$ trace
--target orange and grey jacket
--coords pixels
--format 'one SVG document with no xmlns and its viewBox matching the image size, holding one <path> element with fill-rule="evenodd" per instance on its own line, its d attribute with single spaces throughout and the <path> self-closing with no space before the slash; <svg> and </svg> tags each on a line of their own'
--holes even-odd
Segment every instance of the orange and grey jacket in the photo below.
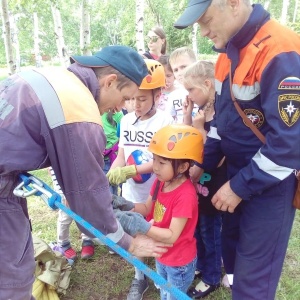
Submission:
<svg viewBox="0 0 300 300">
<path fill-rule="evenodd" d="M 95 100 L 99 94 L 99 86 L 98 81 L 92 69 L 80 66 L 75 63 L 70 66 L 69 70 L 25 71 L 12 76 L 1 82 L 0 89 L 0 176 L 13 180 L 20 172 L 34 170 L 52 166 L 59 182 L 72 210 L 125 249 L 129 247 L 130 239 L 116 220 L 112 208 L 108 181 L 102 169 L 103 165 L 103 159 L 102 154 L 105 148 L 106 140 L 101 124 L 100 114 Z M 4 192 L 0 187 L 0 197 L 13 197 L 12 190 Z M 87 230 L 79 226 L 84 233 L 91 235 Z"/>
<path fill-rule="evenodd" d="M 271 19 L 269 15 L 261 5 L 254 5 L 252 13 L 248 21 L 242 28 L 228 43 L 224 52 L 220 54 L 216 66 L 216 102 L 215 106 L 216 114 L 206 143 L 203 167 L 209 170 L 215 168 L 225 154 L 227 161 L 231 189 L 244 200 L 250 200 L 254 195 L 259 195 L 289 177 L 294 171 L 300 169 L 300 36 Z M 230 65 L 233 73 L 233 83 L 232 87 L 234 95 L 242 109 L 250 120 L 266 136 L 266 144 L 262 144 L 252 131 L 246 126 L 236 110 L 231 99 L 228 76 Z"/>
</svg>

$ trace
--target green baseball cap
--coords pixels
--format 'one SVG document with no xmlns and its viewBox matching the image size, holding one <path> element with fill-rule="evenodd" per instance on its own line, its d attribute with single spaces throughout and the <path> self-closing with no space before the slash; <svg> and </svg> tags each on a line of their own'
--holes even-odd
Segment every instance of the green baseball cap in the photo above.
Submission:
<svg viewBox="0 0 300 300">
<path fill-rule="evenodd" d="M 90 56 L 72 56 L 70 59 L 71 63 L 75 62 L 83 66 L 94 68 L 100 67 L 111 66 L 127 77 L 139 86 L 142 82 L 144 78 L 148 73 L 148 70 L 144 60 L 138 52 L 131 48 L 126 46 L 118 45 L 108 46 L 101 49 L 101 50 Z"/>
<path fill-rule="evenodd" d="M 176 22 L 175 21 L 174 27 L 178 29 L 183 29 L 195 23 L 206 11 L 211 4 L 213 0 L 190 0 L 186 8 L 183 13 Z"/>
</svg>

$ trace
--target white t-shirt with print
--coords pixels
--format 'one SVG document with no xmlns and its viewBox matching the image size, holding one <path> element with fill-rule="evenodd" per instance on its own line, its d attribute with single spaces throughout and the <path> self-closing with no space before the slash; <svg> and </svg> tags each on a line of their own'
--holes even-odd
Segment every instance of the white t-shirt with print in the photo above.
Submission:
<svg viewBox="0 0 300 300">
<path fill-rule="evenodd" d="M 148 147 L 153 135 L 160 129 L 165 126 L 174 123 L 173 117 L 167 115 L 159 109 L 157 109 L 155 114 L 150 118 L 146 120 L 139 120 L 133 125 L 137 118 L 134 112 L 128 113 L 121 119 L 120 128 L 120 132 L 119 147 L 124 148 L 125 163 L 135 150 L 140 150 L 143 152 L 143 156 L 150 160 L 154 159 L 152 153 L 148 151 Z M 150 193 L 150 189 L 156 177 L 152 172 L 150 179 L 143 183 L 137 183 L 131 178 L 126 181 L 122 186 L 122 197 L 135 203 L 142 203 L 146 201 Z"/>
<path fill-rule="evenodd" d="M 168 110 L 174 119 L 176 124 L 182 124 L 183 122 L 183 111 L 182 107 L 185 100 L 188 94 L 188 91 L 182 86 L 181 86 L 172 92 L 168 95 Z M 198 111 L 198 105 L 194 104 L 193 115 L 195 115 Z"/>
</svg>

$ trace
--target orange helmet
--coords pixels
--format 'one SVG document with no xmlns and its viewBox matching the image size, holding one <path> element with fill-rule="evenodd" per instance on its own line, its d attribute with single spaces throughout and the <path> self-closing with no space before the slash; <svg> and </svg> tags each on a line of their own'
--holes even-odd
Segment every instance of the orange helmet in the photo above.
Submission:
<svg viewBox="0 0 300 300">
<path fill-rule="evenodd" d="M 154 154 L 167 158 L 174 159 L 190 159 L 202 164 L 203 158 L 203 140 L 202 136 L 198 130 L 191 126 L 180 124 L 174 124 L 172 125 L 168 125 L 162 128 L 155 133 L 152 138 L 150 142 L 148 150 Z"/>
<path fill-rule="evenodd" d="M 158 88 L 166 86 L 165 85 L 165 76 L 164 67 L 158 61 L 151 59 L 145 59 L 145 62 L 147 66 L 148 70 L 148 74 L 143 80 L 139 88 L 140 89 L 145 90 L 149 90 Z"/>
</svg>

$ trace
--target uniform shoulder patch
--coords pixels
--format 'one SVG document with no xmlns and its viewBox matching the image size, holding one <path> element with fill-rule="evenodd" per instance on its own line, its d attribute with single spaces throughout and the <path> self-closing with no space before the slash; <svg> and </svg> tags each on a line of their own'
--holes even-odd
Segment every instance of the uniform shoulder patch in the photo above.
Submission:
<svg viewBox="0 0 300 300">
<path fill-rule="evenodd" d="M 283 94 L 279 96 L 278 101 L 278 108 L 280 116 L 283 121 L 286 125 L 290 127 L 294 125 L 298 120 L 300 116 L 300 94 Z"/>
<path fill-rule="evenodd" d="M 279 83 L 278 89 L 289 90 L 293 89 L 296 90 L 300 90 L 300 79 L 297 77 L 288 77 L 284 79 Z"/>
<path fill-rule="evenodd" d="M 255 126 L 258 128 L 262 126 L 264 122 L 264 117 L 263 113 L 256 109 L 244 109 L 244 112 L 247 117 L 253 124 Z M 243 121 L 246 126 L 248 126 L 244 121 Z"/>
</svg>

